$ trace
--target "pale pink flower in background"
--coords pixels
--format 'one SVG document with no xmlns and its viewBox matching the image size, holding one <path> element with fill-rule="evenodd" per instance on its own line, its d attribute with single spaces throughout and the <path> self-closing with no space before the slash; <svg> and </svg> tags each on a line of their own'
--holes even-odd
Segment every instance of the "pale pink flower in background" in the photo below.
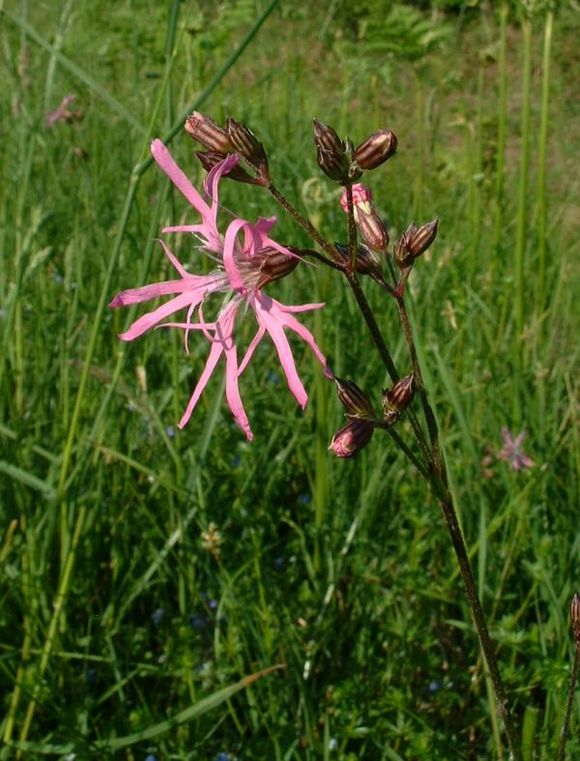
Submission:
<svg viewBox="0 0 580 761">
<path fill-rule="evenodd" d="M 69 107 L 76 97 L 73 93 L 65 96 L 57 108 L 48 114 L 46 118 L 46 122 L 49 127 L 54 126 L 58 121 L 70 122 L 81 118 L 81 112 L 77 110 L 72 112 Z"/>
<path fill-rule="evenodd" d="M 355 209 L 361 205 L 364 209 L 370 210 L 370 206 L 372 202 L 372 193 L 371 189 L 361 183 L 354 183 L 352 187 L 353 205 Z M 347 192 L 344 189 L 340 198 L 340 204 L 345 214 L 348 210 Z"/>
<path fill-rule="evenodd" d="M 507 427 L 502 427 L 503 446 L 499 454 L 499 458 L 510 463 L 513 470 L 518 470 L 535 467 L 532 459 L 523 452 L 523 442 L 526 435 L 525 431 L 521 432 L 514 438 Z"/>
<path fill-rule="evenodd" d="M 238 164 L 238 155 L 232 154 L 210 171 L 204 185 L 210 204 L 198 193 L 160 140 L 154 140 L 151 147 L 153 158 L 190 204 L 201 216 L 201 224 L 167 227 L 162 232 L 184 232 L 194 234 L 204 249 L 217 264 L 216 270 L 208 275 L 194 275 L 187 272 L 165 243 L 161 242 L 164 252 L 181 278 L 123 291 L 114 297 L 110 307 L 125 306 L 167 295 L 174 297 L 137 320 L 119 338 L 129 342 L 156 326 L 175 327 L 184 330 L 186 352 L 190 330 L 200 330 L 210 343 L 210 353 L 179 425 L 180 429 L 186 425 L 220 358 L 224 355 L 226 367 L 226 399 L 236 422 L 250 441 L 253 436 L 240 394 L 238 381 L 263 337 L 268 333 L 274 344 L 290 390 L 303 408 L 306 404 L 308 397 L 297 371 L 291 349 L 283 329 L 293 330 L 307 344 L 323 367 L 328 377 L 332 377 L 325 358 L 310 332 L 292 314 L 322 308 L 322 303 L 289 306 L 281 303 L 265 294 L 262 289 L 265 284 L 288 274 L 300 260 L 293 252 L 269 238 L 268 233 L 276 221 L 276 217 L 260 218 L 254 225 L 240 218 L 233 218 L 222 236 L 217 225 L 219 180 Z M 235 322 L 241 306 L 252 308 L 259 328 L 240 363 L 234 336 Z M 206 321 L 201 310 L 207 297 L 213 293 L 222 294 L 222 306 L 215 319 Z M 187 309 L 185 322 L 163 322 L 166 318 L 183 309 Z M 197 308 L 198 320 L 191 321 Z"/>
</svg>

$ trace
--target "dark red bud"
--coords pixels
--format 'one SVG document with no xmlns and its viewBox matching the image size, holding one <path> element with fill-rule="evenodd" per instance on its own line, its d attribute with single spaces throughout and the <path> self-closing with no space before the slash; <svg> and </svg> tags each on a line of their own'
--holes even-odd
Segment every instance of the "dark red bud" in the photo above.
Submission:
<svg viewBox="0 0 580 761">
<path fill-rule="evenodd" d="M 396 152 L 397 146 L 397 138 L 393 132 L 386 130 L 380 130 L 373 133 L 355 149 L 355 159 L 358 165 L 361 169 L 370 170 L 375 168 L 385 162 Z"/>
<path fill-rule="evenodd" d="M 348 417 L 375 420 L 375 415 L 371 401 L 364 391 L 359 388 L 357 384 L 349 380 L 336 377 L 335 381 L 337 389 L 337 395 L 339 400 L 343 406 Z"/>
<path fill-rule="evenodd" d="M 384 392 L 383 399 L 383 408 L 384 418 L 386 422 L 390 423 L 394 422 L 399 416 L 409 405 L 413 398 L 415 390 L 414 375 L 412 374 L 400 379 L 394 384 L 390 390 Z"/>
<path fill-rule="evenodd" d="M 204 169 L 209 172 L 215 166 L 226 158 L 226 155 L 216 151 L 196 151 L 195 154 Z M 257 177 L 253 177 L 242 167 L 236 165 L 229 170 L 224 176 L 236 181 L 244 183 L 261 185 L 263 183 L 261 179 Z"/>
<path fill-rule="evenodd" d="M 331 179 L 337 182 L 344 183 L 349 182 L 349 164 L 345 157 L 333 152 L 318 147 L 317 152 L 317 162 L 321 170 Z"/>
<path fill-rule="evenodd" d="M 580 644 L 580 596 L 577 592 L 573 598 L 571 603 L 570 610 L 570 616 L 572 628 L 575 640 L 577 644 Z"/>
<path fill-rule="evenodd" d="M 268 179 L 268 163 L 266 154 L 262 144 L 258 140 L 252 131 L 247 127 L 231 118 L 226 119 L 226 130 L 234 150 L 246 159 L 251 164 L 259 170 L 262 179 Z"/>
<path fill-rule="evenodd" d="M 324 150 L 335 153 L 345 153 L 345 145 L 336 132 L 332 127 L 316 119 L 313 119 L 314 141 L 317 147 Z"/>
<path fill-rule="evenodd" d="M 211 151 L 215 151 L 226 154 L 232 151 L 233 147 L 227 132 L 210 118 L 194 111 L 186 120 L 185 129 L 195 140 Z"/>
<path fill-rule="evenodd" d="M 357 250 L 356 263 L 356 271 L 363 275 L 381 274 L 380 260 L 377 254 L 365 245 L 359 245 Z M 338 243 L 334 243 L 335 247 L 339 253 L 344 263 L 347 264 L 350 260 L 348 246 Z"/>
<path fill-rule="evenodd" d="M 438 223 L 438 219 L 435 219 L 430 222 L 423 225 L 419 228 L 414 230 L 412 234 L 406 233 L 408 244 L 409 252 L 414 259 L 420 256 L 431 244 L 434 240 L 437 234 Z"/>
<path fill-rule="evenodd" d="M 359 205 L 354 207 L 354 214 L 356 223 L 363 240 L 373 251 L 386 252 L 389 242 L 389 237 L 387 229 L 385 225 L 373 207 L 369 205 Z"/>
<path fill-rule="evenodd" d="M 374 424 L 370 421 L 358 418 L 353 418 L 347 424 L 334 434 L 329 449 L 340 458 L 348 458 L 357 454 L 363 447 L 367 445 L 372 437 L 374 430 Z"/>
</svg>

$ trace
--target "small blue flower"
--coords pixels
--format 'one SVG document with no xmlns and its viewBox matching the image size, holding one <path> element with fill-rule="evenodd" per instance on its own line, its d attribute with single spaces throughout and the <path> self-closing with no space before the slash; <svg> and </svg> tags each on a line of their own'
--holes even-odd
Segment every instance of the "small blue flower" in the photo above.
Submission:
<svg viewBox="0 0 580 761">
<path fill-rule="evenodd" d="M 201 631 L 204 630 L 208 624 L 208 620 L 206 616 L 201 613 L 194 612 L 190 615 L 188 619 L 189 624 L 193 630 Z"/>
<path fill-rule="evenodd" d="M 151 620 L 154 626 L 158 627 L 163 619 L 165 613 L 164 608 L 160 607 L 155 610 L 151 615 Z"/>
<path fill-rule="evenodd" d="M 229 753 L 225 752 L 221 752 L 216 755 L 214 761 L 231 761 L 232 758 Z"/>
<path fill-rule="evenodd" d="M 434 680 L 430 682 L 429 686 L 429 690 L 431 693 L 435 693 L 439 691 L 442 687 L 442 685 L 438 682 Z"/>
<path fill-rule="evenodd" d="M 157 761 L 157 759 L 154 755 L 150 754 L 145 758 L 145 761 Z"/>
<path fill-rule="evenodd" d="M 303 505 L 309 504 L 311 501 L 311 495 L 307 493 L 302 493 L 304 494 L 299 495 L 298 500 L 299 503 Z"/>
<path fill-rule="evenodd" d="M 172 426 L 167 426 L 165 430 L 166 435 L 170 438 L 174 438 L 175 436 L 175 428 Z"/>
</svg>

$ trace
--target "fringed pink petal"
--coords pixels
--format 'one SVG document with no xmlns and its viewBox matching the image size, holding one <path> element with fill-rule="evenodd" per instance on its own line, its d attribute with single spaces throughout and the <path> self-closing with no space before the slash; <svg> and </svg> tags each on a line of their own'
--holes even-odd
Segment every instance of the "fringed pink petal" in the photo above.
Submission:
<svg viewBox="0 0 580 761">
<path fill-rule="evenodd" d="M 257 347 L 263 338 L 265 334 L 265 328 L 259 327 L 258 331 L 252 340 L 247 349 L 243 359 L 239 367 L 238 374 L 241 375 L 244 371 L 249 363 Z"/>
<path fill-rule="evenodd" d="M 224 349 L 221 343 L 217 342 L 211 344 L 211 349 L 203 371 L 195 387 L 186 409 L 178 425 L 181 430 L 188 422 L 198 401 L 210 378 Z"/>
<path fill-rule="evenodd" d="M 151 152 L 154 159 L 173 184 L 177 187 L 187 200 L 201 215 L 204 221 L 212 218 L 212 213 L 210 208 L 206 202 L 193 186 L 183 171 L 177 164 L 164 144 L 158 139 L 154 139 L 151 145 Z"/>
<path fill-rule="evenodd" d="M 196 292 L 189 290 L 162 305 L 153 311 L 144 315 L 137 320 L 123 333 L 119 337 L 125 341 L 132 341 L 149 330 L 170 315 L 192 304 L 197 303 L 203 298 L 205 291 L 203 288 L 198 288 Z"/>
<path fill-rule="evenodd" d="M 283 326 L 278 317 L 273 315 L 270 309 L 263 307 L 263 300 L 254 299 L 254 307 L 257 319 L 261 327 L 267 331 L 271 338 L 275 346 L 284 373 L 290 390 L 300 405 L 304 408 L 308 400 L 308 396 L 298 375 L 290 346 L 284 333 Z"/>
</svg>

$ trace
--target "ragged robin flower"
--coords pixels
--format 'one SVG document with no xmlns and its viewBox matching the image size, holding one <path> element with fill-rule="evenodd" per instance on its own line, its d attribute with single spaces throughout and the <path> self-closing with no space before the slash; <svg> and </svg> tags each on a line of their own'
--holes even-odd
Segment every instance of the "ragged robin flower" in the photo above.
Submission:
<svg viewBox="0 0 580 761">
<path fill-rule="evenodd" d="M 233 218 L 223 234 L 218 227 L 218 187 L 221 178 L 238 165 L 237 154 L 230 155 L 211 169 L 204 184 L 209 203 L 196 190 L 160 140 L 154 140 L 151 147 L 153 158 L 201 218 L 201 223 L 168 227 L 163 232 L 187 233 L 195 236 L 203 250 L 216 262 L 216 269 L 208 275 L 190 275 L 165 243 L 161 242 L 163 251 L 178 274 L 179 278 L 127 290 L 115 295 L 110 307 L 126 306 L 170 295 L 172 298 L 135 321 L 120 337 L 123 341 L 132 341 L 156 326 L 174 327 L 184 331 L 186 352 L 190 330 L 201 331 L 210 344 L 209 356 L 179 424 L 180 429 L 186 425 L 220 358 L 224 355 L 226 367 L 226 399 L 236 422 L 250 441 L 253 436 L 240 394 L 239 380 L 263 337 L 268 334 L 273 342 L 290 390 L 303 408 L 306 404 L 308 397 L 297 371 L 285 328 L 295 332 L 310 348 L 328 376 L 332 377 L 325 358 L 308 329 L 297 320 L 294 314 L 320 308 L 324 304 L 285 305 L 267 295 L 263 289 L 270 282 L 280 278 L 292 271 L 300 260 L 296 252 L 275 242 L 268 234 L 275 222 L 275 217 L 261 218 L 254 224 L 240 218 Z M 240 362 L 234 332 L 237 317 L 245 306 L 254 312 L 259 328 Z M 206 320 L 202 311 L 212 293 L 220 296 L 221 306 L 213 319 Z M 185 321 L 165 322 L 167 317 L 186 309 Z"/>
</svg>

